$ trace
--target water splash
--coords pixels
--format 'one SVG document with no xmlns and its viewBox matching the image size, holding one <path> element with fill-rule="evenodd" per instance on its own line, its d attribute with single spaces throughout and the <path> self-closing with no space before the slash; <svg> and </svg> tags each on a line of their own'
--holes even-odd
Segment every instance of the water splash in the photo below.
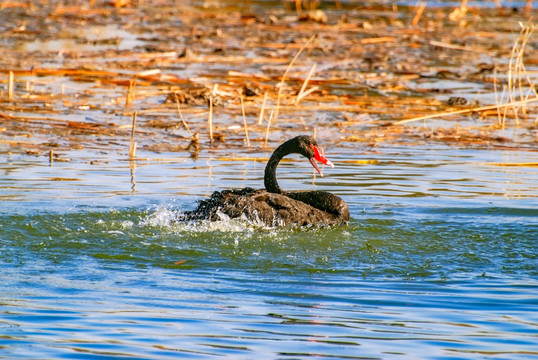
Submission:
<svg viewBox="0 0 538 360">
<path fill-rule="evenodd" d="M 258 217 L 250 219 L 243 215 L 239 218 L 231 218 L 223 212 L 216 213 L 220 220 L 215 221 L 203 220 L 187 221 L 189 220 L 181 220 L 184 213 L 180 210 L 173 208 L 172 204 L 158 206 L 139 222 L 141 226 L 154 227 L 165 229 L 169 229 L 176 232 L 212 232 L 219 231 L 225 233 L 240 233 L 246 237 L 254 231 L 262 231 L 267 233 L 274 231 L 289 231 L 294 227 L 282 228 L 282 224 L 277 222 L 274 227 L 269 227 Z"/>
</svg>

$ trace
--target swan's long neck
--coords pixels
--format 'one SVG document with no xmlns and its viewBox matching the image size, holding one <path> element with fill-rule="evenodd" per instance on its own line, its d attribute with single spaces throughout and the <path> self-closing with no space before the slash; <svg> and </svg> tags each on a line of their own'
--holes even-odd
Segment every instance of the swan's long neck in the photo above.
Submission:
<svg viewBox="0 0 538 360">
<path fill-rule="evenodd" d="M 284 192 L 278 184 L 276 177 L 276 169 L 279 163 L 283 157 L 293 152 L 289 147 L 289 142 L 286 142 L 278 147 L 274 152 L 268 162 L 265 169 L 264 182 L 265 187 L 267 191 L 272 193 L 283 194 Z"/>
</svg>

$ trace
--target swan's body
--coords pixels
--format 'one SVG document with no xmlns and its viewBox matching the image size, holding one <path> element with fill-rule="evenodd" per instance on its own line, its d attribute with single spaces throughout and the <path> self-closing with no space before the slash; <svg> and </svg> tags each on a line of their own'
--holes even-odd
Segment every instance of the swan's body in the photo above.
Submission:
<svg viewBox="0 0 538 360">
<path fill-rule="evenodd" d="M 344 223 L 349 220 L 349 210 L 346 204 L 340 197 L 324 191 L 284 192 L 279 186 L 276 179 L 276 168 L 281 159 L 288 154 L 297 153 L 307 157 L 316 170 L 323 175 L 316 163 L 316 160 L 328 165 L 333 166 L 320 152 L 316 141 L 309 136 L 302 135 L 287 141 L 276 149 L 267 164 L 265 171 L 264 184 L 266 189 L 257 189 L 247 188 L 236 190 L 226 190 L 219 192 L 214 192 L 209 199 L 201 201 L 197 209 L 185 213 L 182 217 L 186 220 L 206 220 L 215 221 L 221 219 L 223 215 L 233 218 L 243 217 L 256 223 L 261 223 L 267 226 L 287 226 L 291 225 L 306 226 L 310 225 L 319 226 L 330 226 Z"/>
</svg>

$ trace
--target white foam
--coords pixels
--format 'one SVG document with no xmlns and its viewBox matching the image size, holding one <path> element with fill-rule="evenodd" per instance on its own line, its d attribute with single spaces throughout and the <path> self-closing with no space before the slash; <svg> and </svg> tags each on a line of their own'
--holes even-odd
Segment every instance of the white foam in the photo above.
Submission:
<svg viewBox="0 0 538 360">
<path fill-rule="evenodd" d="M 157 206 L 153 211 L 149 210 L 146 216 L 141 219 L 139 226 L 148 227 L 160 228 L 160 231 L 171 232 L 181 235 L 185 233 L 211 233 L 218 232 L 230 234 L 237 234 L 236 247 L 241 240 L 247 239 L 260 234 L 267 235 L 276 239 L 281 237 L 283 231 L 289 231 L 289 229 L 284 229 L 276 227 L 269 227 L 259 219 L 251 220 L 244 216 L 238 218 L 232 219 L 224 213 L 218 213 L 218 221 L 203 220 L 191 221 L 180 221 L 182 211 L 172 207 L 172 204 Z"/>
<path fill-rule="evenodd" d="M 144 226 L 159 227 L 169 227 L 176 223 L 179 214 L 180 214 L 178 210 L 172 209 L 165 205 L 159 205 L 155 211 L 149 213 L 146 217 L 142 219 L 140 225 Z"/>
<path fill-rule="evenodd" d="M 227 215 L 221 212 L 217 213 L 218 221 L 200 220 L 179 220 L 184 213 L 172 204 L 155 206 L 154 210 L 148 210 L 147 214 L 141 220 L 139 225 L 143 227 L 148 227 L 159 228 L 159 231 L 171 233 L 175 234 L 181 237 L 188 234 L 221 233 L 229 235 L 236 236 L 235 246 L 239 245 L 241 241 L 259 237 L 259 236 L 268 237 L 276 241 L 286 238 L 285 233 L 294 232 L 299 228 L 296 226 L 283 226 L 281 219 L 276 219 L 271 226 L 267 226 L 258 216 L 253 219 L 248 218 L 244 215 L 239 218 L 232 219 Z M 302 226 L 301 230 L 318 229 L 314 226 Z"/>
</svg>

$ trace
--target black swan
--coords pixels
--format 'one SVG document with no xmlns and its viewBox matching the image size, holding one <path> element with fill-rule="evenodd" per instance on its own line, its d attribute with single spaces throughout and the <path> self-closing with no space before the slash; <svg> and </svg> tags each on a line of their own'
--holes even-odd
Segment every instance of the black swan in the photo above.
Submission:
<svg viewBox="0 0 538 360">
<path fill-rule="evenodd" d="M 243 189 L 218 191 L 213 193 L 209 199 L 200 201 L 198 208 L 184 213 L 180 220 L 206 220 L 215 221 L 221 219 L 223 213 L 230 218 L 243 217 L 256 223 L 261 223 L 269 227 L 294 225 L 301 226 L 330 226 L 346 223 L 349 219 L 349 210 L 347 204 L 339 197 L 326 191 L 309 191 L 285 192 L 279 187 L 276 177 L 276 168 L 283 157 L 296 152 L 306 157 L 321 176 L 323 175 L 316 162 L 317 161 L 329 166 L 334 166 L 321 152 L 315 139 L 309 136 L 301 135 L 286 141 L 274 151 L 266 166 L 264 180 L 265 189 L 255 189 L 247 187 Z"/>
</svg>

